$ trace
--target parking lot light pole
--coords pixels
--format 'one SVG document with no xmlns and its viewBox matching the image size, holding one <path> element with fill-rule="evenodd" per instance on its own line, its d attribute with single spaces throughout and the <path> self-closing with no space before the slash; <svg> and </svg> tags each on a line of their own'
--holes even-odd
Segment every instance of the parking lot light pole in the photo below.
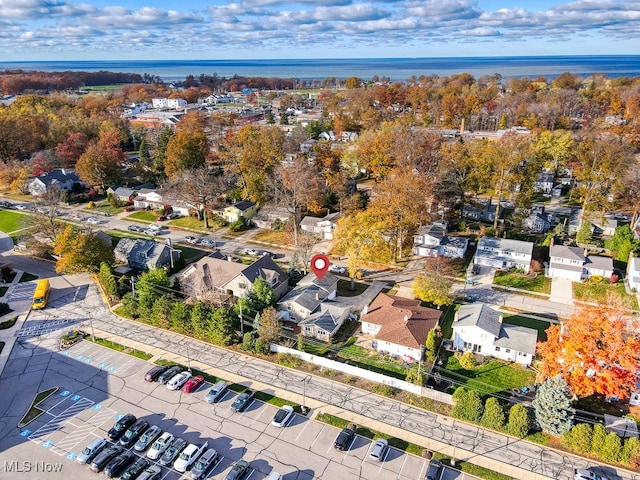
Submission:
<svg viewBox="0 0 640 480">
<path fill-rule="evenodd" d="M 191 372 L 190 355 L 188 341 L 185 343 L 186 347 L 187 355 L 188 367 L 188 371 Z"/>
<path fill-rule="evenodd" d="M 307 381 L 309 381 L 311 377 L 312 376 L 308 375 L 302 380 L 303 384 L 303 403 L 301 406 L 301 410 L 302 414 L 306 415 L 307 411 L 306 402 L 306 387 Z"/>
</svg>

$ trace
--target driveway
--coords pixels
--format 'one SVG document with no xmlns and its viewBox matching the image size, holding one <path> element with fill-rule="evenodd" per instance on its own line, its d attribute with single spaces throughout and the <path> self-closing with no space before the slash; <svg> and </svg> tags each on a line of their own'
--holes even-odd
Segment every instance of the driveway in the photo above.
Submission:
<svg viewBox="0 0 640 480">
<path fill-rule="evenodd" d="M 558 303 L 574 305 L 573 296 L 572 281 L 567 279 L 559 278 L 552 278 L 551 293 L 549 301 Z"/>
</svg>

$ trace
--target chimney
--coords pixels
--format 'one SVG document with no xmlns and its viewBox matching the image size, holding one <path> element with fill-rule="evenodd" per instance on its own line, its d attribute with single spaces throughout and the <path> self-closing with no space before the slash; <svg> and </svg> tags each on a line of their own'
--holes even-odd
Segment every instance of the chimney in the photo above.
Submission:
<svg viewBox="0 0 640 480">
<path fill-rule="evenodd" d="M 501 325 L 503 322 L 503 315 L 501 315 L 503 314 L 499 315 L 498 320 L 498 321 Z"/>
<path fill-rule="evenodd" d="M 409 318 L 406 314 L 404 317 L 404 322 L 407 323 L 409 319 Z"/>
<path fill-rule="evenodd" d="M 320 300 L 320 297 L 319 292 L 316 292 L 315 294 L 315 298 L 316 300 Z"/>
<path fill-rule="evenodd" d="M 233 257 L 230 255 L 227 256 L 227 261 L 232 262 L 233 262 Z"/>
<path fill-rule="evenodd" d="M 361 316 L 366 315 L 368 312 L 368 305 L 365 305 L 361 313 Z"/>
</svg>

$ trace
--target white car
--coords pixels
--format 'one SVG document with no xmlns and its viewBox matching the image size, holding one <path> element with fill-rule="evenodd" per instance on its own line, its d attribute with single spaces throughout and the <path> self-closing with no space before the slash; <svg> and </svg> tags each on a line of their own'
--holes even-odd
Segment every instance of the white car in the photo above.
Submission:
<svg viewBox="0 0 640 480">
<path fill-rule="evenodd" d="M 174 469 L 180 473 L 184 473 L 197 459 L 208 447 L 208 441 L 201 444 L 190 444 L 183 450 L 178 458 L 174 463 Z"/>
<path fill-rule="evenodd" d="M 99 222 L 98 218 L 94 217 L 90 217 L 86 219 L 86 221 L 87 223 L 95 225 L 99 223 Z"/>
<path fill-rule="evenodd" d="M 574 480 L 608 480 L 607 477 L 602 476 L 597 474 L 589 469 L 574 469 Z"/>
<path fill-rule="evenodd" d="M 167 384 L 167 388 L 171 390 L 178 390 L 192 377 L 192 373 L 188 371 L 184 371 L 177 374 L 169 380 Z"/>
<path fill-rule="evenodd" d="M 289 421 L 294 415 L 294 410 L 292 406 L 288 405 L 285 405 L 279 409 L 274 416 L 272 421 L 272 425 L 278 427 L 283 427 L 287 425 Z"/>
<path fill-rule="evenodd" d="M 250 248 L 246 248 L 242 251 L 244 255 L 257 256 L 260 254 L 258 250 L 256 249 Z"/>
<path fill-rule="evenodd" d="M 345 274 L 347 271 L 348 270 L 344 267 L 332 264 L 331 264 L 328 270 L 330 273 L 339 274 Z"/>
<path fill-rule="evenodd" d="M 149 459 L 153 460 L 157 460 L 174 440 L 174 436 L 168 432 L 164 432 L 152 445 L 150 449 L 147 451 L 146 455 Z"/>
</svg>

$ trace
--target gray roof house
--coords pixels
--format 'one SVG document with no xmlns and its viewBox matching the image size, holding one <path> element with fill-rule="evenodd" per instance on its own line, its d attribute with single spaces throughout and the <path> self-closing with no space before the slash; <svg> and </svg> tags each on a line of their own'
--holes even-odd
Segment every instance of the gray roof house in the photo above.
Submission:
<svg viewBox="0 0 640 480">
<path fill-rule="evenodd" d="M 559 245 L 552 245 L 550 248 L 550 259 L 548 272 L 548 276 L 552 278 L 562 278 L 578 282 L 588 277 L 598 275 L 609 279 L 613 273 L 613 258 L 594 255 L 587 255 L 584 249 L 580 247 Z"/>
<path fill-rule="evenodd" d="M 415 255 L 428 257 L 441 256 L 452 258 L 463 258 L 467 250 L 469 239 L 465 237 L 453 236 L 446 235 L 448 226 L 446 222 L 434 222 L 420 228 L 414 236 L 414 248 L 413 250 Z"/>
<path fill-rule="evenodd" d="M 472 352 L 518 363 L 524 365 L 530 365 L 536 352 L 537 333 L 535 329 L 507 324 L 503 323 L 503 317 L 501 313 L 485 304 L 481 303 L 462 305 L 455 316 L 453 324 L 453 346 L 456 350 Z"/>
<path fill-rule="evenodd" d="M 262 256 L 249 265 L 232 261 L 224 257 L 218 251 L 205 257 L 185 268 L 180 275 L 180 282 L 185 293 L 190 297 L 216 304 L 222 304 L 244 295 L 250 290 L 257 279 L 261 278 L 267 282 L 273 290 L 277 298 L 282 297 L 288 290 L 288 277 L 269 256 Z"/>
<path fill-rule="evenodd" d="M 499 269 L 509 269 L 514 268 L 523 270 L 527 273 L 529 272 L 533 249 L 533 243 L 524 241 L 483 236 L 478 242 L 476 253 L 474 257 L 474 263 Z"/>
<path fill-rule="evenodd" d="M 627 265 L 627 274 L 626 276 L 629 287 L 632 291 L 640 292 L 640 257 L 634 257 L 632 252 Z"/>
<path fill-rule="evenodd" d="M 480 199 L 476 199 L 463 205 L 462 212 L 463 217 L 472 220 L 483 222 L 493 222 L 496 215 L 496 205 L 492 203 L 492 199 L 490 198 L 485 201 Z M 498 219 L 502 215 L 503 207 L 498 205 Z"/>
<path fill-rule="evenodd" d="M 322 238 L 329 240 L 333 239 L 333 233 L 336 228 L 338 219 L 341 217 L 341 212 L 335 212 L 333 213 L 327 213 L 323 218 L 309 216 L 305 216 L 300 223 L 300 228 L 305 231 L 309 232 Z"/>
<path fill-rule="evenodd" d="M 278 302 L 277 306 L 279 318 L 283 320 L 284 328 L 319 340 L 328 341 L 336 332 L 351 312 L 351 306 L 336 300 L 338 278 L 328 272 L 320 281 L 314 274 L 308 274 L 299 282 L 297 286 Z"/>
<path fill-rule="evenodd" d="M 124 238 L 119 241 L 114 250 L 115 259 L 119 262 L 126 263 L 132 269 L 140 271 L 158 268 L 163 268 L 171 266 L 173 256 L 173 262 L 179 260 L 180 256 L 180 251 L 172 248 L 169 244 L 157 242 L 152 240 Z"/>
<path fill-rule="evenodd" d="M 47 173 L 45 173 L 34 179 L 29 183 L 28 188 L 31 195 L 35 196 L 44 194 L 49 187 L 55 187 L 61 190 L 72 191 L 76 185 L 80 186 L 84 185 L 73 169 L 69 169 L 59 168 Z"/>
</svg>

